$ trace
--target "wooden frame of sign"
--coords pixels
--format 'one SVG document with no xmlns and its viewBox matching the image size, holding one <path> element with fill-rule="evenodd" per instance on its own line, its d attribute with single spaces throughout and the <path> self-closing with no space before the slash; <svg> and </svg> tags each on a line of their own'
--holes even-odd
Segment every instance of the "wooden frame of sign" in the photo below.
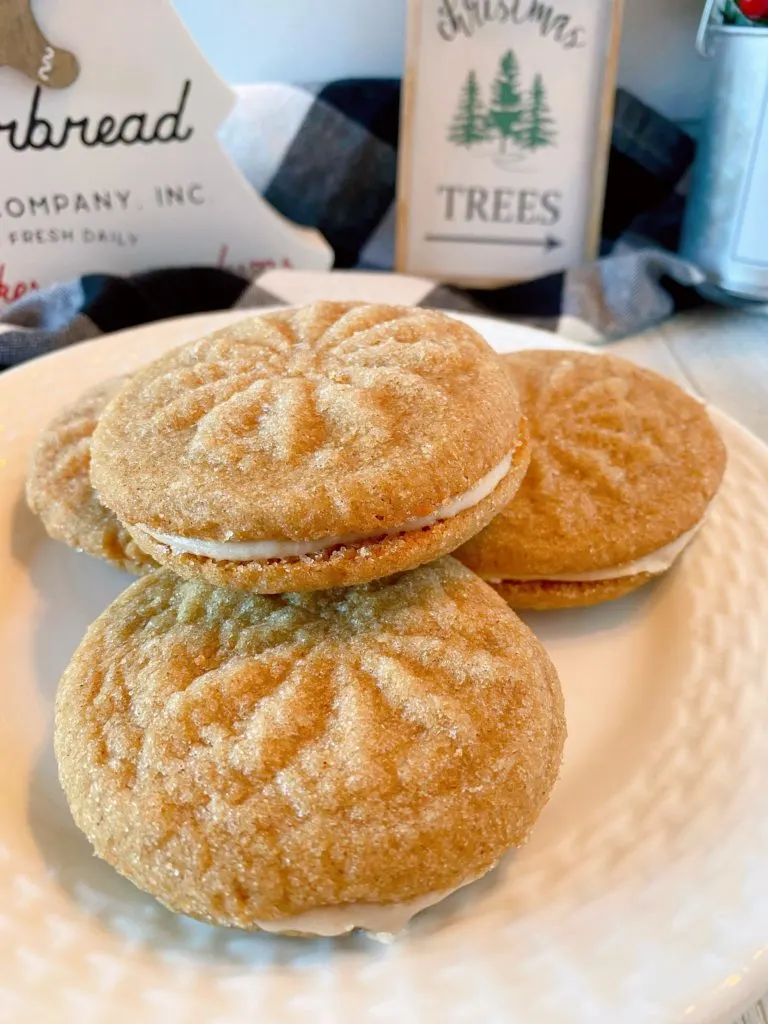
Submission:
<svg viewBox="0 0 768 1024">
<path fill-rule="evenodd" d="M 598 253 L 619 54 L 622 0 L 409 0 L 409 25 L 401 120 L 398 190 L 396 267 L 402 272 L 478 286 L 491 286 L 546 275 L 595 257 Z"/>
</svg>

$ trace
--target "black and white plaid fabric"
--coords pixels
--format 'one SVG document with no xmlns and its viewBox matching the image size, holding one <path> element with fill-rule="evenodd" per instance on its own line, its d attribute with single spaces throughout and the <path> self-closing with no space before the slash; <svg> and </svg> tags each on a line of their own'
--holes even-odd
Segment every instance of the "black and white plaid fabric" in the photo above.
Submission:
<svg viewBox="0 0 768 1024">
<path fill-rule="evenodd" d="M 344 80 L 313 89 L 282 85 L 262 85 L 238 89 L 239 102 L 222 131 L 223 143 L 255 189 L 290 220 L 319 229 L 334 249 L 336 270 L 355 270 L 359 273 L 319 275 L 298 271 L 266 271 L 251 281 L 215 268 L 156 269 L 128 278 L 92 274 L 27 296 L 0 313 L 0 367 L 8 367 L 75 342 L 157 319 L 233 307 L 254 308 L 305 301 L 324 295 L 361 299 L 382 297 L 381 283 L 376 274 L 361 275 L 360 271 L 387 271 L 392 265 L 394 242 L 394 205 L 400 84 L 393 80 Z M 619 92 L 613 133 L 600 260 L 543 278 L 492 290 L 468 290 L 395 275 L 387 279 L 386 301 L 489 314 L 547 328 L 577 341 L 600 343 L 631 334 L 701 301 L 695 288 L 704 279 L 698 270 L 675 255 L 683 205 L 682 187 L 695 150 L 692 138 L 627 93 Z"/>
</svg>

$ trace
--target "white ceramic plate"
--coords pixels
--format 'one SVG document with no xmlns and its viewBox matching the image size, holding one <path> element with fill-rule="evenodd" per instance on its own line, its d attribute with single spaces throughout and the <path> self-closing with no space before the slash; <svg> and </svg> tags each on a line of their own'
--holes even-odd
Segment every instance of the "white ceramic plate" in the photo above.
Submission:
<svg viewBox="0 0 768 1024">
<path fill-rule="evenodd" d="M 565 688 L 570 733 L 562 777 L 529 845 L 489 876 L 416 919 L 408 936 L 388 948 L 356 935 L 339 941 L 305 941 L 228 932 L 172 915 L 94 858 L 72 822 L 57 781 L 51 746 L 52 701 L 58 678 L 89 623 L 128 582 L 128 576 L 48 540 L 23 503 L 23 471 L 33 437 L 60 405 L 100 378 L 132 369 L 174 344 L 243 316 L 227 313 L 161 323 L 74 347 L 0 376 L 0 780 L 0 1020 L 234 1024 L 247 1021 L 313 1024 L 378 1021 L 549 1024 L 554 1021 L 635 1023 L 728 1021 L 768 988 L 768 747 L 764 737 L 768 704 L 768 450 L 723 415 L 715 415 L 730 450 L 728 476 L 710 520 L 679 566 L 661 583 L 605 608 L 527 617 L 553 655 Z M 493 321 L 472 320 L 499 350 L 558 344 L 548 335 Z"/>
</svg>

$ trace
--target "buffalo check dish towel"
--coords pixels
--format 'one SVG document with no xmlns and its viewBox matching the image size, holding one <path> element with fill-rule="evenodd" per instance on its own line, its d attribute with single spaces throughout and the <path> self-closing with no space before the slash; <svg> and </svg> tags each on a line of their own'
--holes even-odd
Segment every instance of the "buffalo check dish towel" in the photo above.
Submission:
<svg viewBox="0 0 768 1024">
<path fill-rule="evenodd" d="M 675 254 L 682 216 L 685 178 L 695 151 L 691 137 L 624 91 L 618 93 L 603 223 L 601 259 L 538 279 L 491 290 L 459 288 L 422 279 L 379 274 L 391 270 L 394 250 L 395 199 L 400 83 L 395 80 L 338 80 L 316 88 L 281 85 L 257 85 L 238 89 L 238 103 L 222 129 L 222 141 L 251 184 L 280 212 L 297 223 L 319 229 L 334 249 L 336 274 L 264 269 L 249 279 L 213 267 L 153 268 L 132 277 L 92 274 L 36 292 L 0 309 L 0 367 L 9 367 L 75 342 L 158 319 L 226 308 L 255 309 L 328 297 L 396 302 L 492 315 L 551 330 L 571 339 L 596 344 L 632 334 L 702 300 L 696 290 L 704 275 Z"/>
</svg>

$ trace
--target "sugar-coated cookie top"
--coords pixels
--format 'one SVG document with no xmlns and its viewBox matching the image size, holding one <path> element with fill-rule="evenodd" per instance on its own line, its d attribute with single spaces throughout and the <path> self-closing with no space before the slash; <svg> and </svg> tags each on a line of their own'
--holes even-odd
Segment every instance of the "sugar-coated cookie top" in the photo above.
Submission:
<svg viewBox="0 0 768 1024">
<path fill-rule="evenodd" d="M 490 576 L 540 576 L 609 568 L 629 563 L 663 547 L 699 523 L 718 488 L 725 470 L 726 449 L 704 406 L 669 380 L 617 357 L 571 351 L 531 350 L 502 357 L 517 386 L 531 432 L 531 462 L 526 478 L 509 506 L 487 528 L 462 547 L 456 555 L 477 572 Z"/>
<path fill-rule="evenodd" d="M 107 560 L 131 572 L 140 573 L 155 565 L 154 560 L 142 551 L 112 513 L 100 503 L 91 485 L 90 470 L 92 436 L 99 419 L 108 403 L 126 382 L 126 377 L 112 378 L 89 389 L 59 412 L 40 434 L 31 456 L 26 485 L 27 500 L 32 511 L 39 515 L 51 536 L 87 553 Z"/>
<path fill-rule="evenodd" d="M 322 302 L 307 307 L 251 318 L 167 354 L 139 372 L 108 409 L 94 436 L 92 477 L 100 497 L 125 522 L 173 534 L 217 540 L 308 539 L 345 534 L 373 534 L 427 514 L 472 486 L 517 447 L 521 433 L 521 418 L 514 389 L 495 354 L 475 330 L 438 312 L 402 307 Z"/>
<path fill-rule="evenodd" d="M 351 589 L 270 597 L 226 591 L 157 571 L 127 589 L 90 629 L 60 684 L 56 712 L 56 748 L 61 778 L 76 821 L 101 855 L 140 886 L 175 908 L 201 918 L 244 927 L 322 906 L 359 902 L 391 903 L 454 887 L 486 871 L 508 847 L 523 842 L 555 783 L 564 737 L 562 696 L 555 671 L 541 644 L 495 593 L 464 567 L 448 557 L 409 573 Z"/>
</svg>

